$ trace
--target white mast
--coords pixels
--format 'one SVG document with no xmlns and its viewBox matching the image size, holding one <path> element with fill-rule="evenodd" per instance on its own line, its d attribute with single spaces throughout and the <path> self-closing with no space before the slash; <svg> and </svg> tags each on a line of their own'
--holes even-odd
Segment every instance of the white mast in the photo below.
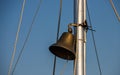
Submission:
<svg viewBox="0 0 120 75">
<path fill-rule="evenodd" d="M 74 75 L 86 75 L 86 29 L 83 25 L 84 22 L 85 24 L 86 18 L 86 0 L 74 0 L 74 5 L 75 3 L 74 8 L 75 9 L 74 12 L 75 10 L 74 15 L 74 20 L 75 24 L 80 24 L 76 27 L 78 28 L 75 28 L 76 38 L 76 53 L 75 66 Z"/>
</svg>

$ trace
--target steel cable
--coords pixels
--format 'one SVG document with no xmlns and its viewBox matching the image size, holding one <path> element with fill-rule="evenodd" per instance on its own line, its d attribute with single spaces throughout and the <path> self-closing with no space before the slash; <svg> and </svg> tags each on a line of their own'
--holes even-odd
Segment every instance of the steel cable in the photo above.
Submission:
<svg viewBox="0 0 120 75">
<path fill-rule="evenodd" d="M 24 9 L 26 1 L 27 0 L 24 0 L 22 6 L 22 7 L 20 15 L 20 19 L 18 25 L 18 29 L 16 34 L 16 38 L 14 44 L 14 49 L 12 54 L 12 58 L 11 59 L 9 68 L 8 73 L 8 75 L 11 75 L 11 71 L 14 59 L 16 52 L 16 48 L 18 40 L 20 29 L 22 22 L 22 20 Z"/>
<path fill-rule="evenodd" d="M 42 0 L 40 0 L 40 1 L 36 10 L 35 15 L 34 13 L 33 19 L 28 32 L 27 35 L 27 36 L 21 49 L 16 62 L 12 72 L 12 75 L 13 75 L 19 61 L 25 47 L 29 37 L 32 30 L 33 24 L 34 26 L 35 19 L 38 13 L 41 3 Z"/>
<path fill-rule="evenodd" d="M 100 75 L 102 75 L 102 72 L 100 62 L 97 50 L 95 39 L 93 30 L 91 30 L 92 37 L 94 46 L 94 48 L 96 56 L 98 66 Z M 90 29 L 92 29 L 92 24 L 90 14 L 88 6 L 88 3 L 87 5 L 88 17 L 90 24 Z"/>
<path fill-rule="evenodd" d="M 58 23 L 57 32 L 56 43 L 58 41 L 60 29 L 61 20 L 62 8 L 62 0 L 60 0 L 60 7 L 59 12 Z M 54 56 L 54 60 L 53 71 L 53 75 L 55 75 L 56 63 L 56 56 Z"/>
</svg>

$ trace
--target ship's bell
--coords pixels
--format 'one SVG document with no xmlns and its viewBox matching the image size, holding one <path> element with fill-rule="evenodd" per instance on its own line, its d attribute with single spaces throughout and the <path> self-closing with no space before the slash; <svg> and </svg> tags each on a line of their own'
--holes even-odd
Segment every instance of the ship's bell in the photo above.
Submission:
<svg viewBox="0 0 120 75">
<path fill-rule="evenodd" d="M 64 32 L 60 38 L 57 42 L 57 43 L 54 44 L 49 47 L 49 50 L 55 55 L 61 58 L 68 60 L 74 60 L 75 58 L 75 53 L 74 46 L 75 42 L 73 34 L 70 32 Z"/>
</svg>

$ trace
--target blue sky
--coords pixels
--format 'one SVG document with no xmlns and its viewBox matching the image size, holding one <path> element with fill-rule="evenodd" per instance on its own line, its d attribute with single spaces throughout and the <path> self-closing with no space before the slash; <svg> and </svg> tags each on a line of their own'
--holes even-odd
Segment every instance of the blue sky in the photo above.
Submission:
<svg viewBox="0 0 120 75">
<path fill-rule="evenodd" d="M 58 18 L 59 8 L 59 0 L 42 0 L 41 6 L 40 8 L 33 26 L 31 34 L 25 47 L 21 58 L 14 73 L 14 75 L 52 75 L 53 62 L 54 56 L 49 52 L 48 47 L 56 41 L 56 35 Z M 91 18 L 93 27 L 93 29 L 97 31 L 95 33 L 94 31 L 96 43 L 100 60 L 101 67 L 103 75 L 120 75 L 120 70 L 119 72 L 120 66 L 120 58 L 119 60 L 120 54 L 120 34 L 119 36 L 120 30 L 120 24 L 115 15 L 108 0 L 88 0 L 88 4 Z M 7 75 L 8 70 L 11 57 L 13 49 L 16 33 L 21 9 L 23 0 L 12 0 L 14 1 L 6 0 L 1 0 L 0 3 L 0 42 L 0 75 Z M 24 12 L 23 19 L 19 36 L 19 40 L 18 41 L 16 54 L 14 64 L 15 62 L 24 42 L 31 23 L 33 18 L 33 16 L 37 7 L 39 0 L 27 0 L 26 3 Z M 86 61 L 87 67 L 87 75 L 99 75 L 99 72 L 95 54 L 91 33 L 89 30 L 87 33 L 87 63 Z M 67 31 L 67 26 L 68 24 L 73 22 L 73 0 L 63 0 L 63 6 L 61 23 L 60 36 L 63 32 Z M 57 58 L 56 73 L 56 75 L 59 75 L 63 68 L 63 66 L 66 62 L 66 61 L 59 58 Z M 63 75 L 73 75 L 73 62 L 69 61 L 67 64 L 66 68 Z"/>
</svg>

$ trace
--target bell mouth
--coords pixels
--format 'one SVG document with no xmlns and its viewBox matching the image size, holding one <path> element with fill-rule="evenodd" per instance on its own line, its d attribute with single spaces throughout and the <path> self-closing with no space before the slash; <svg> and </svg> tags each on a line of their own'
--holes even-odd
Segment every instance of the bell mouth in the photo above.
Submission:
<svg viewBox="0 0 120 75">
<path fill-rule="evenodd" d="M 75 58 L 75 53 L 68 49 L 64 47 L 62 47 L 55 45 L 53 45 L 49 47 L 49 50 L 55 55 L 63 59 L 70 60 L 74 60 Z"/>
</svg>

